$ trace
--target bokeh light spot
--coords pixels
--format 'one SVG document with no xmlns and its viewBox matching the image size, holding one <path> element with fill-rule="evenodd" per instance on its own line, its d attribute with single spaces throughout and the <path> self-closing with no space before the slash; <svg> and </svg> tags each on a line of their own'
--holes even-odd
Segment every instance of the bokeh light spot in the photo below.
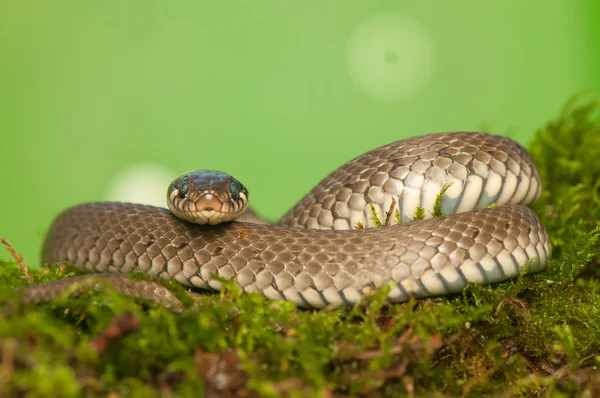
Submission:
<svg viewBox="0 0 600 398">
<path fill-rule="evenodd" d="M 106 199 L 112 201 L 120 201 L 166 207 L 166 192 L 171 181 L 178 175 L 162 165 L 151 163 L 144 163 L 125 168 L 117 173 L 107 187 L 106 195 Z"/>
<path fill-rule="evenodd" d="M 436 54 L 434 42 L 427 28 L 418 21 L 407 15 L 396 13 L 382 13 L 370 17 L 363 21 L 353 32 L 348 40 L 347 57 L 347 65 L 350 77 L 359 90 L 371 97 L 381 101 L 392 102 L 406 100 L 412 98 L 424 90 L 427 84 L 432 78 L 436 62 Z"/>
</svg>

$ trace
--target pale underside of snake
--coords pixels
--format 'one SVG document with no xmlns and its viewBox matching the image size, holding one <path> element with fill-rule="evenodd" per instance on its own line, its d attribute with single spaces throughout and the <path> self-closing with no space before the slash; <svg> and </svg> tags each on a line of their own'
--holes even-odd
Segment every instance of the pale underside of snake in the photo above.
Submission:
<svg viewBox="0 0 600 398">
<path fill-rule="evenodd" d="M 166 289 L 152 282 L 128 280 L 123 274 L 137 271 L 176 281 L 189 287 L 221 289 L 221 279 L 233 279 L 246 292 L 260 292 L 269 299 L 290 301 L 302 307 L 316 307 L 353 305 L 382 286 L 389 286 L 388 302 L 401 302 L 413 297 L 425 297 L 459 292 L 469 283 L 488 284 L 516 277 L 527 263 L 529 272 L 543 268 L 551 253 L 550 243 L 544 227 L 533 211 L 524 206 L 539 197 L 541 190 L 540 176 L 533 161 L 523 147 L 508 138 L 480 133 L 442 133 L 411 138 L 383 146 L 359 156 L 332 172 L 274 225 L 264 224 L 251 214 L 242 214 L 248 203 L 248 191 L 239 181 L 222 172 L 198 171 L 185 174 L 172 183 L 166 196 L 170 210 L 137 204 L 106 202 L 84 204 L 68 209 L 56 218 L 45 240 L 41 263 L 66 262 L 87 271 L 98 273 L 124 293 L 156 300 L 173 309 L 181 309 L 168 296 Z M 46 301 L 88 276 L 23 288 L 23 301 L 28 302 Z M 431 218 L 436 196 L 448 185 L 440 203 L 445 217 Z M 373 211 L 381 221 L 394 214 L 391 225 L 377 227 Z M 426 209 L 424 221 L 411 221 L 418 208 Z"/>
</svg>

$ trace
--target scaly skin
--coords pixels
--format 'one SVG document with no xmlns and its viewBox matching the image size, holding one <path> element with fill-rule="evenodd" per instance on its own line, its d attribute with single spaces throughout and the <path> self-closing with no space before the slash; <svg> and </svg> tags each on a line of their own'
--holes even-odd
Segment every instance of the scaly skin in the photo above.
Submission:
<svg viewBox="0 0 600 398">
<path fill-rule="evenodd" d="M 469 282 L 492 283 L 517 276 L 528 261 L 532 261 L 530 271 L 541 269 L 550 255 L 550 245 L 545 229 L 533 212 L 524 206 L 539 196 L 541 184 L 536 167 L 525 150 L 511 139 L 479 133 L 448 133 L 412 138 L 378 148 L 347 163 L 329 175 L 274 226 L 235 222 L 211 226 L 193 224 L 180 220 L 164 209 L 140 205 L 104 202 L 79 205 L 64 212 L 55 220 L 45 241 L 42 259 L 44 263 L 67 262 L 91 272 L 145 272 L 195 287 L 220 289 L 221 285 L 212 275 L 235 280 L 247 292 L 261 292 L 270 299 L 284 299 L 306 307 L 352 305 L 381 286 L 392 285 L 388 298 L 390 302 L 406 301 L 411 296 L 424 297 L 460 291 Z M 371 204 L 382 220 L 389 209 L 396 210 L 404 221 L 410 219 L 418 206 L 430 210 L 441 187 L 452 182 L 442 201 L 442 209 L 447 213 L 460 212 L 446 217 L 369 229 L 351 229 L 357 221 L 371 227 Z M 501 205 L 491 209 L 482 209 L 492 203 Z"/>
</svg>

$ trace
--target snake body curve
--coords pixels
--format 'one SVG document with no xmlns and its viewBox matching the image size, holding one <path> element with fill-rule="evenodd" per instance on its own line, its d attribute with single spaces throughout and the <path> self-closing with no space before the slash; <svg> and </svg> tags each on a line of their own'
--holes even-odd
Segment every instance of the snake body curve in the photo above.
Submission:
<svg viewBox="0 0 600 398">
<path fill-rule="evenodd" d="M 530 260 L 530 271 L 542 269 L 551 253 L 549 239 L 543 226 L 533 211 L 524 206 L 538 197 L 541 191 L 539 174 L 531 158 L 521 146 L 508 138 L 478 133 L 445 133 L 428 135 L 395 142 L 366 153 L 340 167 L 323 180 L 275 225 L 235 222 L 210 226 L 194 224 L 178 219 L 166 209 L 134 204 L 102 202 L 79 205 L 63 212 L 53 223 L 44 243 L 42 263 L 67 262 L 91 272 L 127 273 L 142 271 L 192 287 L 220 289 L 222 284 L 213 275 L 228 279 L 234 278 L 245 292 L 262 292 L 267 298 L 288 300 L 305 307 L 352 305 L 381 286 L 392 285 L 387 299 L 393 302 L 460 291 L 468 283 L 493 283 L 517 276 Z M 425 208 L 427 219 L 440 189 L 451 183 L 441 202 L 442 209 L 448 216 L 409 223 L 418 207 Z M 396 211 L 403 224 L 355 230 L 354 225 L 373 226 L 372 211 L 382 220 Z M 493 202 L 499 207 L 486 209 Z"/>
</svg>

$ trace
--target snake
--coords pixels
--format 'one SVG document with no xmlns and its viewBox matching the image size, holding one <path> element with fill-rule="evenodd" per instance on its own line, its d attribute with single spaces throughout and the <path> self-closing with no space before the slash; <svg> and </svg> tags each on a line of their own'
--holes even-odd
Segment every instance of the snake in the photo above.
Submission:
<svg viewBox="0 0 600 398">
<path fill-rule="evenodd" d="M 287 300 L 301 307 L 318 308 L 351 306 L 384 287 L 388 289 L 386 299 L 391 303 L 460 292 L 469 284 L 491 284 L 543 269 L 551 255 L 550 241 L 541 220 L 527 205 L 540 197 L 542 186 L 539 171 L 525 148 L 510 138 L 479 132 L 453 132 L 429 134 L 397 141 L 362 154 L 339 167 L 322 180 L 276 223 L 268 223 L 249 209 L 249 190 L 237 179 L 222 171 L 200 170 L 185 173 L 170 184 L 167 190 L 167 208 L 120 202 L 99 202 L 80 204 L 64 211 L 53 222 L 43 244 L 41 264 L 68 263 L 91 274 L 22 288 L 24 302 L 37 302 L 50 300 L 73 285 L 95 275 L 126 294 L 155 300 L 174 310 L 182 309 L 165 287 L 152 281 L 131 280 L 127 275 L 136 271 L 176 282 L 190 288 L 221 290 L 224 281 L 232 280 L 246 293 L 257 292 L 272 300 Z M 436 204 L 440 214 L 434 217 Z"/>
</svg>

